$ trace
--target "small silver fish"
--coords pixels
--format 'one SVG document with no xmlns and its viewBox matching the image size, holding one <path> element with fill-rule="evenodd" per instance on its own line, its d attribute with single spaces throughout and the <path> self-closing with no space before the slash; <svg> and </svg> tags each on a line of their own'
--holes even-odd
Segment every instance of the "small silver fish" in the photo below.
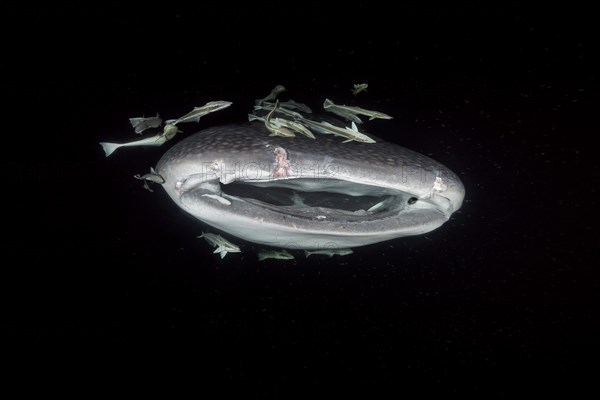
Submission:
<svg viewBox="0 0 600 400">
<path fill-rule="evenodd" d="M 255 121 L 259 121 L 264 122 L 265 119 L 254 114 L 248 114 L 248 121 L 250 122 Z"/>
<path fill-rule="evenodd" d="M 349 121 L 351 121 L 357 124 L 362 124 L 363 122 L 358 115 L 355 114 L 345 110 L 337 108 L 326 108 L 326 111 L 331 112 Z"/>
<path fill-rule="evenodd" d="M 160 117 L 158 113 L 155 117 L 150 117 L 144 118 L 146 117 L 128 118 L 136 134 L 140 134 L 147 129 L 159 127 L 162 123 L 162 119 Z"/>
<path fill-rule="evenodd" d="M 159 146 L 165 143 L 168 139 L 163 133 L 159 134 L 136 141 L 125 143 L 121 143 L 99 142 L 103 149 L 106 157 L 110 156 L 113 152 L 119 148 L 123 147 L 142 146 Z"/>
<path fill-rule="evenodd" d="M 344 143 L 351 141 L 356 141 L 366 143 L 375 143 L 376 141 L 364 134 L 358 131 L 356 124 L 352 122 L 351 128 L 346 127 L 342 128 L 331 124 L 327 122 L 318 122 L 307 119 L 303 119 L 301 122 L 311 128 L 319 132 L 327 134 L 332 134 L 338 136 L 344 137 L 347 139 Z"/>
<path fill-rule="evenodd" d="M 175 137 L 176 134 L 182 132 L 177 128 L 175 124 L 169 124 L 169 123 L 164 126 L 162 135 L 161 136 L 165 138 L 166 141 L 170 140 Z"/>
<path fill-rule="evenodd" d="M 320 255 L 326 255 L 330 257 L 333 257 L 334 255 L 338 255 L 342 256 L 352 254 L 354 250 L 348 249 L 338 249 L 332 248 L 330 249 L 323 249 L 311 251 L 305 250 L 305 255 L 307 258 L 311 255 L 315 254 Z"/>
<path fill-rule="evenodd" d="M 257 256 L 260 262 L 261 261 L 267 259 L 281 259 L 283 260 L 294 259 L 294 256 L 290 254 L 290 253 L 283 249 L 281 250 L 263 250 L 258 253 Z"/>
<path fill-rule="evenodd" d="M 287 128 L 282 126 L 278 126 L 271 123 L 271 118 L 273 114 L 278 108 L 279 102 L 277 101 L 275 106 L 272 111 L 268 114 L 264 121 L 265 127 L 271 132 L 271 136 L 294 137 L 295 137 L 295 134 Z"/>
<path fill-rule="evenodd" d="M 298 103 L 293 100 L 289 100 L 285 102 L 280 102 L 279 107 L 292 110 L 296 110 L 307 113 L 312 113 L 312 109 L 305 104 L 303 103 Z M 267 102 L 263 101 L 261 105 L 264 106 L 270 107 L 274 107 L 274 103 L 270 102 Z"/>
<path fill-rule="evenodd" d="M 206 233 L 203 232 L 201 236 L 197 236 L 197 238 L 203 238 L 211 245 L 217 249 L 212 253 L 220 253 L 221 259 L 225 257 L 228 252 L 241 252 L 240 248 L 236 245 L 228 241 L 218 234 Z"/>
<path fill-rule="evenodd" d="M 141 176 L 138 174 L 134 175 L 134 178 L 140 180 L 152 181 L 153 182 L 163 184 L 165 181 L 165 179 L 155 171 L 153 167 L 150 167 L 150 173 L 146 173 L 145 175 Z"/>
<path fill-rule="evenodd" d="M 302 134 L 312 139 L 317 139 L 312 132 L 299 122 L 289 120 L 281 118 L 274 118 L 272 124 L 276 126 L 287 128 L 292 131 Z"/>
<path fill-rule="evenodd" d="M 349 106 L 343 105 L 338 105 L 334 104 L 331 100 L 325 99 L 323 106 L 325 110 L 332 111 L 333 109 L 344 110 L 354 114 L 358 114 L 368 116 L 371 121 L 376 118 L 385 119 L 392 119 L 393 117 L 383 113 L 369 110 L 358 107 Z"/>
<path fill-rule="evenodd" d="M 163 144 L 167 141 L 172 139 L 178 132 L 182 132 L 173 124 L 167 123 L 164 127 L 162 133 L 136 141 L 131 142 L 123 143 L 99 142 L 103 149 L 106 157 L 110 156 L 113 152 L 119 148 L 123 147 L 146 146 L 159 146 Z"/>
<path fill-rule="evenodd" d="M 191 122 L 199 122 L 200 118 L 210 113 L 222 110 L 230 106 L 233 102 L 223 101 L 211 101 L 200 107 L 195 107 L 192 111 L 185 115 L 179 118 L 174 121 L 170 120 L 166 122 L 176 125 L 180 123 Z"/>
<path fill-rule="evenodd" d="M 139 180 L 143 180 L 144 182 L 144 188 L 152 193 L 153 191 L 148 184 L 148 182 L 152 182 L 162 184 L 165 182 L 165 179 L 155 171 L 153 167 L 150 167 L 150 173 L 146 173 L 145 175 L 141 176 L 138 174 L 134 175 L 134 178 Z"/>
<path fill-rule="evenodd" d="M 281 118 L 274 118 L 270 120 L 272 126 L 279 127 L 283 127 L 302 134 L 310 138 L 317 139 L 312 132 L 299 122 L 289 120 Z M 265 118 L 258 116 L 254 114 L 248 114 L 248 118 L 249 122 L 255 121 L 259 121 L 266 122 Z"/>
<path fill-rule="evenodd" d="M 278 85 L 264 98 L 255 100 L 255 105 L 260 105 L 264 102 L 275 100 L 279 94 L 287 90 L 286 89 L 283 85 Z"/>
<path fill-rule="evenodd" d="M 291 117 L 295 120 L 300 120 L 304 118 L 305 117 L 295 111 L 279 107 L 275 110 L 276 115 L 277 114 L 281 114 L 286 116 Z M 254 108 L 255 111 L 259 110 L 272 111 L 275 109 L 274 104 L 276 103 L 266 103 L 269 104 L 273 104 L 273 106 L 267 105 L 255 105 Z"/>
<path fill-rule="evenodd" d="M 355 84 L 353 85 L 352 94 L 356 96 L 359 93 L 364 91 L 367 92 L 368 84 L 366 83 L 362 83 L 364 84 Z"/>
</svg>

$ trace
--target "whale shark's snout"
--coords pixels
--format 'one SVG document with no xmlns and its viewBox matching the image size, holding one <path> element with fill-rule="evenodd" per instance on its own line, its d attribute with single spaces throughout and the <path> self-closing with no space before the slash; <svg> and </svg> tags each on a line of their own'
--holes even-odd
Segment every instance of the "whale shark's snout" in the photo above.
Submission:
<svg viewBox="0 0 600 400">
<path fill-rule="evenodd" d="M 256 243 L 284 248 L 311 249 L 356 247 L 400 237 L 426 233 L 442 225 L 461 207 L 465 193 L 464 185 L 454 173 L 435 161 L 419 153 L 380 140 L 376 143 L 342 143 L 337 137 L 319 136 L 316 140 L 304 137 L 286 138 L 269 136 L 263 124 L 224 125 L 206 129 L 176 144 L 159 161 L 156 170 L 164 179 L 163 187 L 176 204 L 191 215 L 206 223 L 240 238 Z"/>
</svg>

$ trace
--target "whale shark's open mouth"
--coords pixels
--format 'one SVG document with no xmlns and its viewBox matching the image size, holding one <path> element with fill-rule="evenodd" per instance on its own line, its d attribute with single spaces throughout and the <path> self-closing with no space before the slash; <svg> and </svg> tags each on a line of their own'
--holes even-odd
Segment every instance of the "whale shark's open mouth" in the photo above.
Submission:
<svg viewBox="0 0 600 400">
<path fill-rule="evenodd" d="M 405 192 L 335 179 L 290 179 L 265 182 L 234 182 L 226 185 L 221 184 L 222 196 L 229 198 L 234 198 L 254 204 L 258 206 L 309 218 L 323 218 L 334 217 L 354 220 L 371 216 L 375 217 L 385 213 L 393 212 L 397 213 L 407 206 L 416 204 L 417 198 Z"/>
<path fill-rule="evenodd" d="M 443 211 L 449 200 L 441 195 L 433 194 L 424 196 L 394 188 L 366 184 L 350 180 L 327 178 L 301 178 L 266 180 L 234 180 L 224 184 L 218 178 L 208 179 L 202 174 L 189 176 L 179 187 L 178 197 L 182 207 L 193 215 L 200 215 L 212 225 L 254 242 L 286 248 L 315 249 L 325 245 L 338 248 L 359 246 L 369 242 L 381 241 L 381 237 L 396 237 L 426 232 L 442 224 L 449 216 Z"/>
</svg>

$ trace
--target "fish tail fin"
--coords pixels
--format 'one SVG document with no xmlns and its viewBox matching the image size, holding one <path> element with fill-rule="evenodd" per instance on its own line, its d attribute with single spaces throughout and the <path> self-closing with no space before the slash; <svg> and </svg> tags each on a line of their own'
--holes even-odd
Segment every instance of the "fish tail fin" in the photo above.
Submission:
<svg viewBox="0 0 600 400">
<path fill-rule="evenodd" d="M 105 153 L 106 158 L 107 157 L 109 156 L 122 145 L 115 143 L 104 142 L 100 142 L 100 144 L 102 147 Z"/>
<path fill-rule="evenodd" d="M 305 257 L 308 258 L 312 253 L 306 250 L 303 252 L 305 253 Z"/>
<path fill-rule="evenodd" d="M 332 101 L 328 99 L 325 99 L 323 106 L 323 108 L 328 108 L 332 106 L 333 105 L 334 105 Z"/>
</svg>

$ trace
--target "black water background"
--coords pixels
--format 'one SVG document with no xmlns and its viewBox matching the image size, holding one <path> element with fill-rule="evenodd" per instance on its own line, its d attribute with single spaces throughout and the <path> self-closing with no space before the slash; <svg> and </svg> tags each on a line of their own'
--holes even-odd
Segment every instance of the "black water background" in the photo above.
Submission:
<svg viewBox="0 0 600 400">
<path fill-rule="evenodd" d="M 549 393 L 587 388 L 598 330 L 595 303 L 599 283 L 594 261 L 598 246 L 596 200 L 598 170 L 590 138 L 596 133 L 597 67 L 593 59 L 591 25 L 585 11 L 576 7 L 539 9 L 516 3 L 422 5 L 408 2 L 397 12 L 371 2 L 353 8 L 329 9 L 316 2 L 278 4 L 250 2 L 244 5 L 218 4 L 136 10 L 118 3 L 76 5 L 7 5 L 3 17 L 8 56 L 2 60 L 6 130 L 5 196 L 11 203 L 6 210 L 3 314 L 0 337 L 7 350 L 65 348 L 70 355 L 75 348 L 142 348 L 151 363 L 153 354 L 203 355 L 201 365 L 211 367 L 210 379 L 228 390 L 241 387 L 248 393 L 284 396 L 290 386 L 301 393 L 394 392 L 408 388 L 449 393 Z M 209 100 L 226 99 L 235 102 L 230 109 L 202 120 L 199 127 L 243 120 L 255 98 L 263 96 L 276 84 L 285 84 L 290 97 L 317 108 L 324 97 L 353 101 L 349 88 L 357 82 L 369 82 L 369 92 L 361 96 L 361 105 L 394 114 L 394 121 L 374 121 L 368 128 L 383 138 L 431 156 L 459 174 L 468 190 L 464 208 L 440 229 L 424 236 L 400 239 L 358 249 L 349 258 L 304 258 L 298 252 L 296 261 L 257 263 L 250 243 L 245 252 L 220 259 L 197 236 L 204 227 L 177 210 L 163 192 L 148 193 L 131 176 L 153 166 L 166 148 L 123 151 L 105 159 L 97 142 L 131 137 L 127 117 L 157 113 L 175 117 Z M 51 370 L 53 358 L 39 357 L 14 371 Z"/>
</svg>

